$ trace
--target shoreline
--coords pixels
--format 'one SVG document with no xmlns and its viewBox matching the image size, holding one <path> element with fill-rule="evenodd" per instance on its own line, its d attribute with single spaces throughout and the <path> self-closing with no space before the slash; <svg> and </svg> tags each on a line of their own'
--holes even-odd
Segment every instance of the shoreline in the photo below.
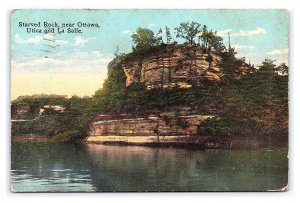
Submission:
<svg viewBox="0 0 300 203">
<path fill-rule="evenodd" d="M 209 136 L 184 136 L 186 135 L 178 136 L 127 136 L 116 135 L 112 136 L 90 136 L 86 139 L 85 143 L 90 143 L 112 145 L 133 145 L 138 146 L 171 147 L 189 148 L 210 149 L 248 149 L 271 148 L 288 148 L 288 136 L 286 135 L 280 136 L 276 135 L 254 136 L 237 136 L 217 138 Z"/>
<path fill-rule="evenodd" d="M 108 145 L 125 146 L 137 146 L 160 147 L 164 148 L 167 147 L 181 148 L 194 149 L 249 149 L 272 148 L 288 148 L 288 136 L 277 136 L 273 135 L 271 136 L 264 135 L 266 136 L 233 136 L 229 139 L 230 138 L 215 138 L 208 136 L 188 136 L 184 135 L 180 136 L 124 136 L 120 135 L 104 136 L 96 136 L 89 136 L 84 140 L 82 140 L 78 143 L 87 143 Z M 11 136 L 11 141 L 16 142 L 54 142 L 50 137 L 39 135 L 17 135 Z"/>
<path fill-rule="evenodd" d="M 50 138 L 46 136 L 40 135 L 12 135 L 11 137 L 11 141 L 24 141 L 39 142 L 51 142 Z"/>
</svg>

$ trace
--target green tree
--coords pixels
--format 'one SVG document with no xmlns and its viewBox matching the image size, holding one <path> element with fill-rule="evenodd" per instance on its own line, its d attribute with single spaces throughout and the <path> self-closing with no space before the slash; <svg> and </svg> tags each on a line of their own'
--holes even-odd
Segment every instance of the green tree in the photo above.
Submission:
<svg viewBox="0 0 300 203">
<path fill-rule="evenodd" d="M 277 67 L 275 69 L 279 74 L 286 75 L 288 74 L 288 69 L 289 69 L 285 62 L 282 63 Z"/>
<path fill-rule="evenodd" d="M 277 90 L 277 89 L 274 85 L 276 84 L 275 81 L 278 75 L 275 70 L 276 65 L 274 64 L 275 60 L 267 59 L 265 59 L 259 66 L 257 77 L 264 85 L 263 89 L 266 91 L 265 96 L 267 95 L 271 95 L 272 96 L 276 94 Z"/>
<path fill-rule="evenodd" d="M 218 36 L 216 30 L 214 33 L 212 30 L 208 31 L 206 25 L 204 25 L 201 31 L 199 35 L 198 33 L 198 37 L 199 45 L 202 41 L 201 47 L 202 45 L 202 48 L 209 49 L 209 50 L 213 49 L 215 52 L 219 53 L 223 52 L 226 48 L 223 43 L 223 38 L 220 36 Z"/>
<path fill-rule="evenodd" d="M 97 110 L 105 111 L 109 109 L 114 108 L 119 111 L 123 106 L 124 102 L 125 89 L 125 85 L 126 77 L 119 62 L 112 67 L 110 69 L 108 73 L 108 76 L 103 85 L 103 88 L 96 91 L 94 97 L 93 106 L 94 104 L 94 109 L 99 109 Z"/>
<path fill-rule="evenodd" d="M 156 33 L 156 38 L 157 44 L 163 44 L 163 41 L 162 36 L 163 32 L 161 28 L 160 28 L 157 34 Z"/>
<path fill-rule="evenodd" d="M 179 37 L 184 39 L 190 44 L 195 44 L 195 40 L 194 40 L 197 36 L 198 34 L 201 30 L 201 24 L 200 24 L 196 22 L 192 21 L 191 23 L 189 22 L 182 22 L 178 28 L 175 28 L 176 32 L 177 32 L 176 37 Z"/>
<path fill-rule="evenodd" d="M 236 56 L 235 58 L 236 51 L 235 53 L 234 49 L 230 49 L 230 51 L 222 53 L 222 58 L 221 67 L 223 68 L 224 74 L 224 79 L 227 84 L 231 81 L 235 79 L 235 72 L 238 67 L 237 60 Z"/>
<path fill-rule="evenodd" d="M 170 31 L 170 30 L 166 25 L 165 30 L 166 32 L 167 44 L 171 44 L 170 43 L 172 39 Z"/>
<path fill-rule="evenodd" d="M 201 45 L 202 48 L 207 48 L 208 41 L 207 37 L 208 33 L 207 26 L 205 25 L 203 25 L 202 29 L 201 27 L 201 32 L 199 32 L 200 38 L 202 42 Z"/>
<path fill-rule="evenodd" d="M 139 27 L 134 34 L 131 35 L 132 40 L 135 45 L 135 49 L 139 50 L 143 50 L 148 48 L 156 44 L 157 43 L 157 39 L 155 37 L 154 32 L 149 29 L 145 28 L 143 28 Z"/>
<path fill-rule="evenodd" d="M 216 30 L 214 33 L 212 31 L 210 35 L 211 35 L 209 42 L 209 46 L 215 50 L 215 52 L 219 53 L 223 52 L 226 48 L 223 43 L 223 38 L 220 36 L 218 36 Z"/>
<path fill-rule="evenodd" d="M 276 65 L 274 64 L 275 60 L 267 59 L 266 59 L 261 63 L 263 64 L 259 65 L 259 72 L 266 74 L 274 75 L 275 73 L 275 69 Z"/>
</svg>

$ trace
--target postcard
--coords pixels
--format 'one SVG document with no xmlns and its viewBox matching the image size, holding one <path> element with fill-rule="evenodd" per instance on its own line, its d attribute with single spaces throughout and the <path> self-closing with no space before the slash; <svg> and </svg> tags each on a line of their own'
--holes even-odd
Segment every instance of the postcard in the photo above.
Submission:
<svg viewBox="0 0 300 203">
<path fill-rule="evenodd" d="M 288 187 L 288 124 L 289 26 L 288 11 L 279 9 L 207 10 L 178 9 L 160 10 L 146 10 L 40 9 L 21 9 L 11 11 L 11 192 L 160 192 L 251 191 L 286 191 Z"/>
</svg>

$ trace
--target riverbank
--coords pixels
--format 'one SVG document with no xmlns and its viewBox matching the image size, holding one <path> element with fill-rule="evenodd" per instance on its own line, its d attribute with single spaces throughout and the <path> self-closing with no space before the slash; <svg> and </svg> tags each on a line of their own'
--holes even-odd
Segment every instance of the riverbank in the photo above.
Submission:
<svg viewBox="0 0 300 203">
<path fill-rule="evenodd" d="M 288 135 L 265 135 L 247 136 L 245 135 L 219 138 L 208 136 L 154 136 L 114 136 L 94 136 L 88 136 L 85 140 L 81 140 L 80 143 L 88 143 L 120 146 L 129 145 L 139 146 L 160 147 L 190 148 L 201 149 L 249 149 L 272 148 L 288 148 Z M 54 142 L 50 137 L 39 135 L 21 135 L 19 136 L 12 136 L 10 141 L 19 142 Z"/>
<path fill-rule="evenodd" d="M 49 142 L 51 141 L 49 137 L 48 136 L 38 135 L 22 135 L 18 136 L 11 136 L 11 141 L 25 141 L 40 142 Z"/>
<path fill-rule="evenodd" d="M 159 146 L 163 147 L 168 146 L 176 147 L 193 148 L 198 148 L 215 149 L 219 148 L 230 149 L 248 149 L 271 148 L 288 148 L 288 136 L 270 135 L 248 136 L 242 135 L 244 136 L 235 136 L 223 138 L 218 138 L 207 136 L 90 136 L 86 139 L 86 143 L 91 143 L 113 145 L 127 145 L 150 146 Z"/>
</svg>

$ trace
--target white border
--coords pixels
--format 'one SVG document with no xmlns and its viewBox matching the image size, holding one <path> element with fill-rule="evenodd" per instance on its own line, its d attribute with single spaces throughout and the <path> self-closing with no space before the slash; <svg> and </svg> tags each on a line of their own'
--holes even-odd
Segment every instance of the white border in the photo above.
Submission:
<svg viewBox="0 0 300 203">
<path fill-rule="evenodd" d="M 0 154 L 0 158 L 1 162 L 0 166 L 0 202 L 43 202 L 53 202 L 59 200 L 75 203 L 84 201 L 95 202 L 105 201 L 110 202 L 152 202 L 161 200 L 171 202 L 194 201 L 221 202 L 263 202 L 267 201 L 272 202 L 300 202 L 297 193 L 299 189 L 299 176 L 297 171 L 300 171 L 299 166 L 299 138 L 300 134 L 296 124 L 299 119 L 299 108 L 295 104 L 299 103 L 299 92 L 295 92 L 297 85 L 299 88 L 299 68 L 295 67 L 300 67 L 299 60 L 296 60 L 295 55 L 300 53 L 299 46 L 299 39 L 295 36 L 300 36 L 300 12 L 296 0 L 273 0 L 269 1 L 257 0 L 242 1 L 238 0 L 151 0 L 144 1 L 140 0 L 107 0 L 103 2 L 99 0 L 80 1 L 62 0 L 52 0 L 48 1 L 34 0 L 1 0 L 0 5 L 0 48 L 5 51 L 1 53 L 1 61 L 0 88 L 1 97 L 0 101 L 1 107 L 0 115 L 1 119 L 0 126 L 1 131 Z M 9 12 L 13 9 L 20 9 L 24 8 L 78 8 L 109 9 L 118 8 L 129 9 L 133 8 L 142 9 L 148 8 L 165 9 L 179 8 L 202 9 L 211 9 L 226 8 L 230 9 L 255 8 L 277 8 L 289 10 L 290 18 L 290 105 L 290 183 L 288 192 L 278 193 L 177 193 L 81 193 L 51 194 L 47 193 L 29 194 L 15 194 L 10 192 L 9 187 L 9 153 L 9 122 L 10 112 L 9 108 L 10 102 L 10 92 L 9 49 L 10 45 L 9 36 L 10 25 Z"/>
</svg>

